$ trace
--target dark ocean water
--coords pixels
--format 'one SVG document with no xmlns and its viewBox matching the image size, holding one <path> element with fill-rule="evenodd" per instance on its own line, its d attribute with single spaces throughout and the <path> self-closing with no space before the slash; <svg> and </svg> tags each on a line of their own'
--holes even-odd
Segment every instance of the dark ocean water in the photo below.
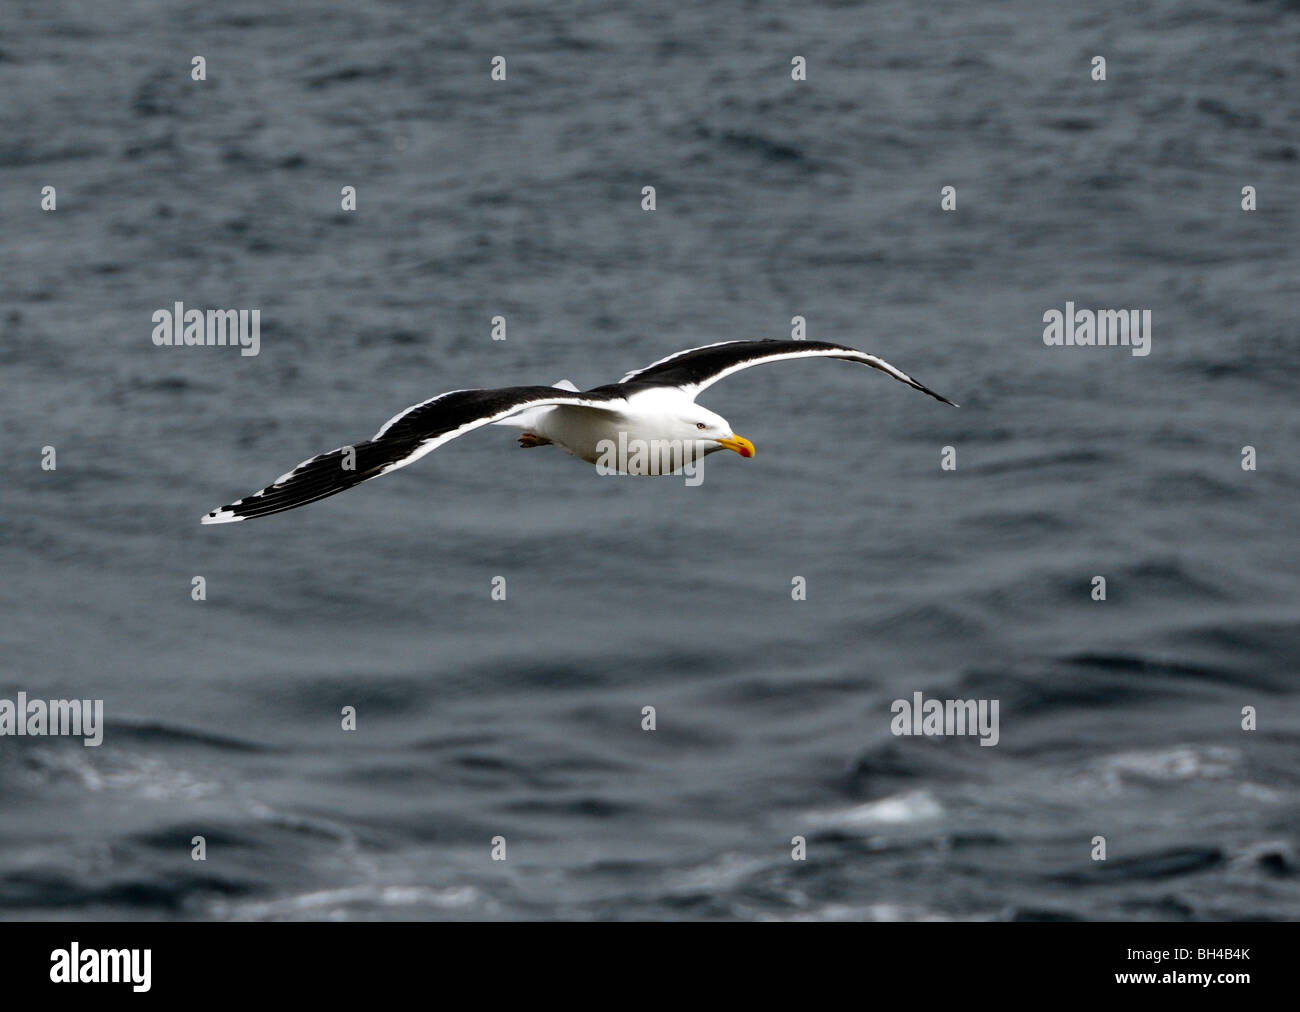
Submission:
<svg viewBox="0 0 1300 1012">
<path fill-rule="evenodd" d="M 1287 2 L 750 4 L 96 3 L 9 3 L 0 14 L 0 314 L 2 696 L 103 698 L 108 727 L 99 749 L 64 739 L 0 737 L 0 918 L 1254 919 L 1300 917 L 1300 583 L 1297 579 L 1300 9 Z M 869 371 L 824 361 L 762 367 L 724 381 L 701 398 L 759 446 L 755 460 L 710 458 L 705 483 L 604 477 L 553 450 L 520 451 L 505 428 L 478 431 L 399 473 L 302 510 L 235 526 L 200 527 L 202 512 L 260 487 L 304 457 L 366 436 L 399 408 L 451 388 L 571 380 L 591 387 L 680 348 L 731 338 L 787 336 L 797 313 L 811 336 L 877 352 L 964 406 L 956 412 Z M 261 353 L 153 346 L 151 313 L 179 301 L 190 307 L 261 308 Z M 890 702 L 913 694 L 1000 700 L 1000 744 L 891 735 Z M 1044 346 L 1042 315 L 1065 304 L 1152 310 L 1152 352 Z M 1089 80 L 1093 55 L 1108 57 L 1107 82 Z M 790 80 L 792 56 L 808 57 L 808 81 Z M 957 187 L 958 211 L 939 210 L 942 186 Z M 1241 211 L 1242 186 L 1257 187 L 1259 210 Z M 339 210 L 344 185 L 357 187 L 358 211 Z M 206 56 L 208 80 L 189 80 L 193 55 Z M 45 185 L 57 187 L 57 212 L 38 209 Z M 340 731 L 342 707 L 357 708 L 358 731 Z M 489 860 L 492 837 L 506 837 L 508 861 Z M 1257 707 L 1258 731 L 1241 730 L 1241 707 Z M 641 707 L 656 706 L 658 730 L 641 731 Z M 793 836 L 807 837 L 808 861 L 790 860 Z M 489 339 L 494 315 L 508 318 L 508 340 Z M 1090 600 L 1093 575 L 1107 577 L 1107 601 Z"/>
</svg>

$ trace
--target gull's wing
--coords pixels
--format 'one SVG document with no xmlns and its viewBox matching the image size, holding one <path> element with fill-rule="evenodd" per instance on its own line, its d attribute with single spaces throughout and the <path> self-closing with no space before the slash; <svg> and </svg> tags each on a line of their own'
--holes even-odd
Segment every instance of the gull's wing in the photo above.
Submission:
<svg viewBox="0 0 1300 1012">
<path fill-rule="evenodd" d="M 730 374 L 762 363 L 803 358 L 829 357 L 860 363 L 884 372 L 896 379 L 947 404 L 955 404 L 878 357 L 853 348 L 828 342 L 789 340 L 755 340 L 722 342 L 679 352 L 625 375 L 619 383 L 677 387 L 693 400 L 702 391 Z"/>
<path fill-rule="evenodd" d="M 322 499 L 411 463 L 462 434 L 500 420 L 525 409 L 542 406 L 573 405 L 619 413 L 626 400 L 614 392 L 569 392 L 542 385 L 493 389 L 458 390 L 444 393 L 400 412 L 382 426 L 371 439 L 310 458 L 258 492 L 202 516 L 202 524 L 229 523 L 280 512 Z"/>
</svg>

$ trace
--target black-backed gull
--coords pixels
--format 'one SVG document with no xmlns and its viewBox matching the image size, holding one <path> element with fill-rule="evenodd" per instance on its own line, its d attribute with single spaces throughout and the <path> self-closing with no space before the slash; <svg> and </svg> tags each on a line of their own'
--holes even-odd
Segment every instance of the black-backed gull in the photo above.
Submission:
<svg viewBox="0 0 1300 1012">
<path fill-rule="evenodd" d="M 202 516 L 203 524 L 229 523 L 285 511 L 322 499 L 411 463 L 458 436 L 491 423 L 523 429 L 520 446 L 554 445 L 582 460 L 597 464 L 605 447 L 633 442 L 683 447 L 697 456 L 725 449 L 752 458 L 755 447 L 719 415 L 693 403 L 698 394 L 729 374 L 761 363 L 809 357 L 837 358 L 870 366 L 945 403 L 953 403 L 876 356 L 842 345 L 819 341 L 767 340 L 722 342 L 679 352 L 625 375 L 619 382 L 580 392 L 568 381 L 554 387 L 530 386 L 449 391 L 405 409 L 385 423 L 371 439 L 309 458 L 262 490 Z"/>
</svg>

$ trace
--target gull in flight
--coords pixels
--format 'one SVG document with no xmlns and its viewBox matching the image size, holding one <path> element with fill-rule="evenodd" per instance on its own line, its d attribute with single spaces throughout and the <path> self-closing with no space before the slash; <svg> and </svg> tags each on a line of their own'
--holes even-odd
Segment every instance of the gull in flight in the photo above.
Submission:
<svg viewBox="0 0 1300 1012">
<path fill-rule="evenodd" d="M 726 341 L 678 352 L 624 376 L 619 382 L 581 392 L 568 380 L 556 385 L 448 391 L 408 408 L 391 418 L 368 440 L 309 458 L 260 491 L 203 515 L 203 524 L 231 523 L 293 509 L 336 494 L 414 462 L 454 438 L 491 423 L 522 429 L 519 444 L 527 448 L 552 444 L 581 460 L 598 465 L 609 447 L 639 443 L 677 446 L 699 456 L 725 449 L 752 458 L 756 448 L 719 415 L 695 403 L 700 392 L 730 374 L 762 363 L 819 357 L 840 359 L 872 367 L 946 404 L 954 404 L 882 359 L 854 348 L 827 342 L 795 340 Z M 615 470 L 634 474 L 619 463 Z"/>
</svg>

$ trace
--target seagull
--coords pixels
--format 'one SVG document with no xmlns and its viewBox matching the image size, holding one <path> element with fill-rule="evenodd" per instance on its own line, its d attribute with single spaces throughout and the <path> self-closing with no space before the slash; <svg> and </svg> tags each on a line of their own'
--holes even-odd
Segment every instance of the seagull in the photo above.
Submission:
<svg viewBox="0 0 1300 1012">
<path fill-rule="evenodd" d="M 619 382 L 581 391 L 567 379 L 555 385 L 452 390 L 412 406 L 392 417 L 368 440 L 307 459 L 260 491 L 203 515 L 202 524 L 231 523 L 278 513 L 315 502 L 410 464 L 463 434 L 490 424 L 519 428 L 521 447 L 554 446 L 588 463 L 609 465 L 611 473 L 675 473 L 694 458 L 726 449 L 753 458 L 756 447 L 718 414 L 694 403 L 700 393 L 730 374 L 763 363 L 808 358 L 835 358 L 872 367 L 946 404 L 957 405 L 875 355 L 835 343 L 801 340 L 743 340 L 721 342 L 681 351 L 625 375 Z M 626 455 L 609 451 L 636 445 L 675 448 L 666 470 L 637 470 Z"/>
</svg>

